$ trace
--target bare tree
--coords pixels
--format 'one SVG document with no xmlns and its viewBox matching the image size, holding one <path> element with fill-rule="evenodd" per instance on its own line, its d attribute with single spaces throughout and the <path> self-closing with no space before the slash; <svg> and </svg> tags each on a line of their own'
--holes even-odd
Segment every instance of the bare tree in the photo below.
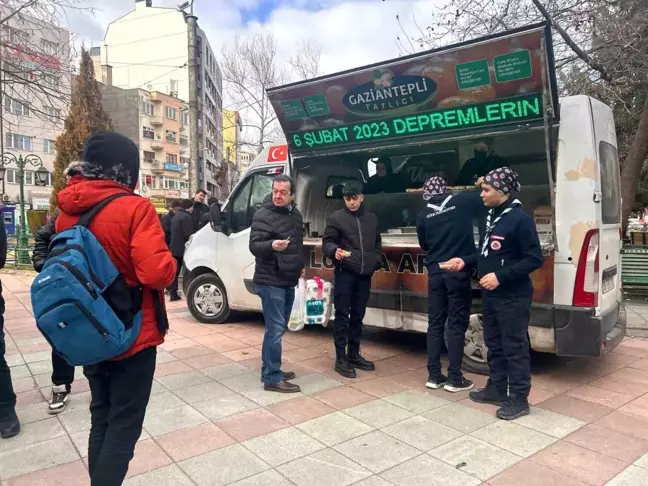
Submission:
<svg viewBox="0 0 648 486">
<path fill-rule="evenodd" d="M 322 46 L 316 41 L 312 39 L 301 39 L 299 43 L 297 54 L 289 58 L 288 62 L 291 65 L 294 76 L 300 80 L 304 80 L 317 77 L 321 74 L 320 69 L 320 64 L 322 52 Z"/>
<path fill-rule="evenodd" d="M 640 176 L 648 155 L 648 6 L 645 0 L 521 0 L 516 2 L 509 0 L 451 0 L 437 9 L 423 28 L 415 21 L 416 31 L 412 36 L 402 28 L 396 42 L 404 53 L 504 31 L 539 21 L 549 21 L 554 29 L 555 62 L 562 94 L 587 94 L 597 97 L 612 107 L 614 112 L 622 169 L 623 218 L 625 224 L 632 208 Z M 648 176 L 648 170 L 643 170 L 644 176 Z"/>
</svg>

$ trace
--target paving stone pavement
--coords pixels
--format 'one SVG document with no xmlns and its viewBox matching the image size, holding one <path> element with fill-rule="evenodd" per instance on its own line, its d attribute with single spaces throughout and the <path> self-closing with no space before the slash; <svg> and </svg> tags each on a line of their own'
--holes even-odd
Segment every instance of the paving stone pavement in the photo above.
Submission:
<svg viewBox="0 0 648 486">
<path fill-rule="evenodd" d="M 159 350 L 156 377 L 143 431 L 125 484 L 131 486 L 189 485 L 296 486 L 479 485 L 648 486 L 648 339 L 628 338 L 613 353 L 601 358 L 571 360 L 551 358 L 533 368 L 532 415 L 511 423 L 496 420 L 495 407 L 473 404 L 464 393 L 454 395 L 424 388 L 426 358 L 422 336 L 368 331 L 363 343 L 363 352 L 376 362 L 376 373 L 361 372 L 355 381 L 334 374 L 331 331 L 317 327 L 284 336 L 284 368 L 296 372 L 304 393 L 293 396 L 263 392 L 259 377 L 263 324 L 258 316 L 242 317 L 228 324 L 209 326 L 195 322 L 182 302 L 169 305 L 171 332 Z M 77 370 L 71 401 L 65 413 L 53 417 L 46 414 L 51 367 L 48 346 L 34 326 L 28 291 L 33 275 L 6 271 L 1 276 L 6 302 L 5 324 L 7 353 L 18 398 L 17 410 L 24 428 L 20 436 L 0 442 L 0 480 L 2 486 L 89 486 L 86 465 L 90 394 L 81 370 Z M 468 375 L 478 386 L 485 384 L 484 376 Z M 640 317 L 641 306 L 633 306 L 633 312 Z"/>
</svg>

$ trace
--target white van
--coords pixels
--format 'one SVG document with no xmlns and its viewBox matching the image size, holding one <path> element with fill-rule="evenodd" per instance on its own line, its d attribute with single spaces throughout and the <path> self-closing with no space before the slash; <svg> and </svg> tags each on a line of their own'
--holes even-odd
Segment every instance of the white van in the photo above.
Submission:
<svg viewBox="0 0 648 486">
<path fill-rule="evenodd" d="M 535 218 L 545 257 L 544 266 L 533 274 L 534 296 L 529 333 L 532 349 L 568 356 L 597 356 L 618 346 L 625 333 L 625 317 L 620 280 L 621 216 L 620 176 L 613 116 L 609 107 L 585 95 L 556 99 L 553 94 L 549 28 L 543 24 L 467 44 L 269 90 L 289 145 L 269 147 L 259 154 L 223 206 L 220 220 L 202 229 L 189 240 L 184 260 L 184 289 L 190 311 L 201 322 L 218 324 L 226 321 L 231 311 L 261 311 L 261 303 L 252 283 L 255 261 L 248 248 L 251 218 L 271 191 L 272 177 L 287 173 L 296 180 L 296 202 L 304 218 L 306 274 L 332 281 L 334 265 L 321 254 L 321 239 L 328 215 L 344 206 L 338 188 L 350 179 L 367 182 L 379 157 L 390 159 L 404 192 L 366 195 L 366 207 L 378 215 L 383 239 L 383 267 L 373 276 L 372 291 L 365 321 L 366 325 L 405 331 L 427 332 L 427 280 L 423 251 L 419 248 L 414 223 L 422 204 L 421 188 L 427 177 L 441 172 L 452 184 L 477 144 L 487 140 L 490 149 L 518 172 L 523 189 L 518 196 L 526 212 Z M 479 372 L 488 371 L 480 317 L 480 292 L 475 282 L 471 325 L 466 335 L 465 368 Z M 466 87 L 488 79 L 496 87 L 491 91 Z M 451 72 L 456 93 L 443 84 Z M 519 49 L 533 47 L 539 38 L 540 54 L 531 48 L 521 55 Z M 396 99 L 379 101 L 395 91 Z M 369 89 L 361 81 L 374 78 Z M 454 186 L 453 192 L 475 188 Z M 448 129 L 457 120 L 465 126 Z M 452 69 L 443 68 L 443 63 L 452 63 Z M 540 92 L 533 95 L 534 81 Z"/>
</svg>

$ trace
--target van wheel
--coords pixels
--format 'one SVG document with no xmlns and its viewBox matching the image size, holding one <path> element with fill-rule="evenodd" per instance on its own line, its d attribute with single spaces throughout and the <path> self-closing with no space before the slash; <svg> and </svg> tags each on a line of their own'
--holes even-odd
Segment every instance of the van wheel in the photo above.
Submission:
<svg viewBox="0 0 648 486">
<path fill-rule="evenodd" d="M 231 311 L 229 307 L 225 288 L 221 280 L 215 274 L 203 274 L 192 280 L 187 289 L 187 299 L 188 307 L 191 313 L 199 322 L 209 324 L 220 324 L 224 322 L 229 318 Z"/>
<path fill-rule="evenodd" d="M 469 326 L 465 335 L 465 344 L 464 351 L 463 368 L 467 371 L 484 375 L 489 375 L 489 369 L 487 361 L 487 348 L 484 340 L 482 318 L 482 314 L 474 314 L 470 316 Z"/>
</svg>

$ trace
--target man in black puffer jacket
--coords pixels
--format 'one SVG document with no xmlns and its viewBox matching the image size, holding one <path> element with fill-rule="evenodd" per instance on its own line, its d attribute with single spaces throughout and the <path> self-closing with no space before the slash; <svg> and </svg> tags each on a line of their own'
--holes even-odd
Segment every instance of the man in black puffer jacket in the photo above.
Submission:
<svg viewBox="0 0 648 486">
<path fill-rule="evenodd" d="M 296 393 L 300 391 L 300 387 L 287 381 L 295 377 L 294 373 L 281 371 L 282 338 L 288 324 L 295 296 L 295 289 L 300 277 L 304 275 L 303 239 L 302 232 L 303 222 L 301 214 L 294 205 L 295 190 L 293 181 L 287 176 L 281 175 L 273 179 L 272 195 L 254 215 L 251 229 L 249 245 L 250 251 L 256 258 L 254 281 L 257 292 L 261 297 L 265 323 L 265 332 L 262 350 L 262 375 L 265 390 L 283 393 Z"/>
<path fill-rule="evenodd" d="M 336 351 L 336 359 L 335 370 L 344 377 L 356 378 L 355 368 L 372 372 L 376 365 L 360 356 L 360 341 L 364 317 L 370 293 L 371 279 L 374 273 L 380 266 L 382 258 L 382 245 L 377 216 L 365 210 L 362 184 L 356 182 L 346 183 L 342 191 L 346 208 L 335 212 L 329 217 L 323 238 L 323 254 L 327 257 L 333 259 L 336 265 L 334 287 L 335 320 L 334 325 L 334 336 Z"/>
</svg>

